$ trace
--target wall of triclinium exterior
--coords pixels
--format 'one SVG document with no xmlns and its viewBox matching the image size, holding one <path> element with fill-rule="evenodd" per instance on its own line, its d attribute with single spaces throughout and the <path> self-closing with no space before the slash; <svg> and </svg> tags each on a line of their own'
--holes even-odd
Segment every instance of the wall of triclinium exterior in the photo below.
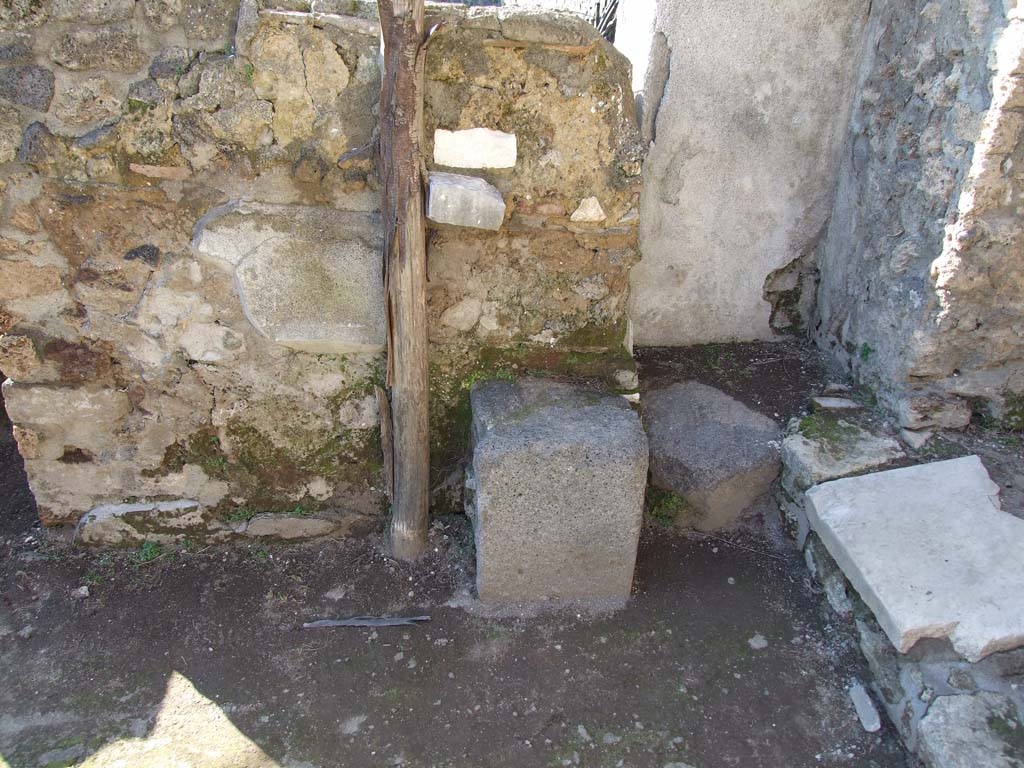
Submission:
<svg viewBox="0 0 1024 768">
<path fill-rule="evenodd" d="M 4 398 L 44 524 L 76 525 L 87 542 L 112 543 L 188 536 L 199 539 L 339 535 L 380 525 L 384 500 L 376 387 L 382 383 L 384 332 L 378 186 L 373 157 L 380 74 L 376 7 L 346 0 L 317 3 L 315 13 L 299 4 L 228 0 L 32 0 L 0 8 L 0 368 L 6 377 Z M 636 261 L 641 154 L 626 60 L 581 19 L 520 12 L 440 10 L 426 59 L 426 160 L 437 181 L 465 176 L 486 187 L 496 226 L 468 227 L 458 218 L 479 201 L 464 199 L 428 231 L 436 504 L 457 504 L 457 467 L 468 437 L 468 387 L 479 378 L 542 369 L 601 378 L 623 389 L 636 387 L 625 322 L 629 270 Z M 509 167 L 473 168 L 475 127 L 515 136 L 516 147 Z M 434 129 L 452 130 L 452 146 L 434 162 Z"/>
</svg>

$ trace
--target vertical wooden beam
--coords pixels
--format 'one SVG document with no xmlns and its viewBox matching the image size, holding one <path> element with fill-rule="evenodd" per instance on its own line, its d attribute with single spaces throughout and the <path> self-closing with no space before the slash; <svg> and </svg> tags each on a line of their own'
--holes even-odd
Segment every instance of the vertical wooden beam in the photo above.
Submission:
<svg viewBox="0 0 1024 768">
<path fill-rule="evenodd" d="M 425 40 L 423 0 L 379 0 L 384 62 L 380 108 L 380 138 L 379 165 L 382 184 L 382 209 L 388 329 L 388 383 L 390 387 L 393 489 L 390 543 L 393 556 L 402 560 L 415 560 L 426 548 L 429 503 L 428 358 L 426 306 L 426 266 L 421 158 L 423 82 L 420 52 Z"/>
</svg>

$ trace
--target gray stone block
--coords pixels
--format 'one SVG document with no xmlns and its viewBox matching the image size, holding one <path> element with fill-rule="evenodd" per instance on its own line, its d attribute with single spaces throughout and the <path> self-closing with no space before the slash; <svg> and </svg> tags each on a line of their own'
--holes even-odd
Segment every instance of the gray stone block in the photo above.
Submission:
<svg viewBox="0 0 1024 768">
<path fill-rule="evenodd" d="M 1010 698 L 992 693 L 980 693 L 972 695 L 941 696 L 933 702 L 921 724 L 919 750 L 927 765 L 937 768 L 1020 768 L 1024 763 L 1024 722 Z"/>
<path fill-rule="evenodd" d="M 491 230 L 498 230 L 503 224 L 505 213 L 505 204 L 499 191 L 483 179 L 451 173 L 431 172 L 429 179 L 429 189 L 427 209 L 427 217 L 437 223 Z"/>
<path fill-rule="evenodd" d="M 515 382 L 491 382 L 476 386 L 471 393 L 473 420 L 473 455 L 467 486 L 471 494 L 467 506 L 475 530 L 478 594 L 482 601 L 626 600 L 631 588 L 648 466 L 648 445 L 639 419 L 622 397 L 545 380 L 525 379 Z"/>
<path fill-rule="evenodd" d="M 199 254 L 217 258 L 233 269 L 243 307 L 249 320 L 261 334 L 284 346 L 315 353 L 343 353 L 379 350 L 384 343 L 383 278 L 379 221 L 374 215 L 323 208 L 246 203 L 221 207 L 210 212 L 197 224 L 193 245 Z"/>
<path fill-rule="evenodd" d="M 648 393 L 644 399 L 644 417 L 650 440 L 652 481 L 654 485 L 679 493 L 700 514 L 694 525 L 700 530 L 709 531 L 729 526 L 759 496 L 768 491 L 779 471 L 781 430 L 776 423 L 716 389 L 693 381 L 687 381 Z"/>
<path fill-rule="evenodd" d="M 903 457 L 904 453 L 896 440 L 885 436 L 875 435 L 850 422 L 824 414 L 816 414 L 806 432 L 789 435 L 784 439 L 782 449 L 783 472 L 782 486 L 793 499 L 800 500 L 803 492 L 815 484 L 881 468 L 890 462 Z"/>
<path fill-rule="evenodd" d="M 50 58 L 62 67 L 73 71 L 101 68 L 117 72 L 132 73 L 146 64 L 146 57 L 141 48 L 138 36 L 128 24 L 119 24 L 102 27 L 77 27 L 60 36 L 50 48 Z"/>
<path fill-rule="evenodd" d="M 54 94 L 54 74 L 46 68 L 33 64 L 25 64 L 0 68 L 0 98 L 27 107 L 41 111 L 47 111 Z"/>
</svg>

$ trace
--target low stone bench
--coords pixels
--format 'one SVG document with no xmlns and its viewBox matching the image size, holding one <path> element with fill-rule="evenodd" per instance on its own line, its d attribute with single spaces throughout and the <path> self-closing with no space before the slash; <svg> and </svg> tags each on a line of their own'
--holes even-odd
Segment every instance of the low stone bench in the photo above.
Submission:
<svg viewBox="0 0 1024 768">
<path fill-rule="evenodd" d="M 473 454 L 467 486 L 470 492 L 467 507 L 475 531 L 478 595 L 482 601 L 625 600 L 630 594 L 640 528 L 648 465 L 648 444 L 639 419 L 622 397 L 546 380 L 524 379 L 517 382 L 494 381 L 478 385 L 472 390 Z"/>
</svg>

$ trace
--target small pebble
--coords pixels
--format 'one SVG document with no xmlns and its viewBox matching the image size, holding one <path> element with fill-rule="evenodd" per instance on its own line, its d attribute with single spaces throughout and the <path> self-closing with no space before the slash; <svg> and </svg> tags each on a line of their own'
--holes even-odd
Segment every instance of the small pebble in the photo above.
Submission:
<svg viewBox="0 0 1024 768">
<path fill-rule="evenodd" d="M 865 731 L 874 733 L 882 727 L 878 711 L 868 692 L 860 682 L 855 681 L 850 685 L 849 693 L 858 717 Z"/>
</svg>

